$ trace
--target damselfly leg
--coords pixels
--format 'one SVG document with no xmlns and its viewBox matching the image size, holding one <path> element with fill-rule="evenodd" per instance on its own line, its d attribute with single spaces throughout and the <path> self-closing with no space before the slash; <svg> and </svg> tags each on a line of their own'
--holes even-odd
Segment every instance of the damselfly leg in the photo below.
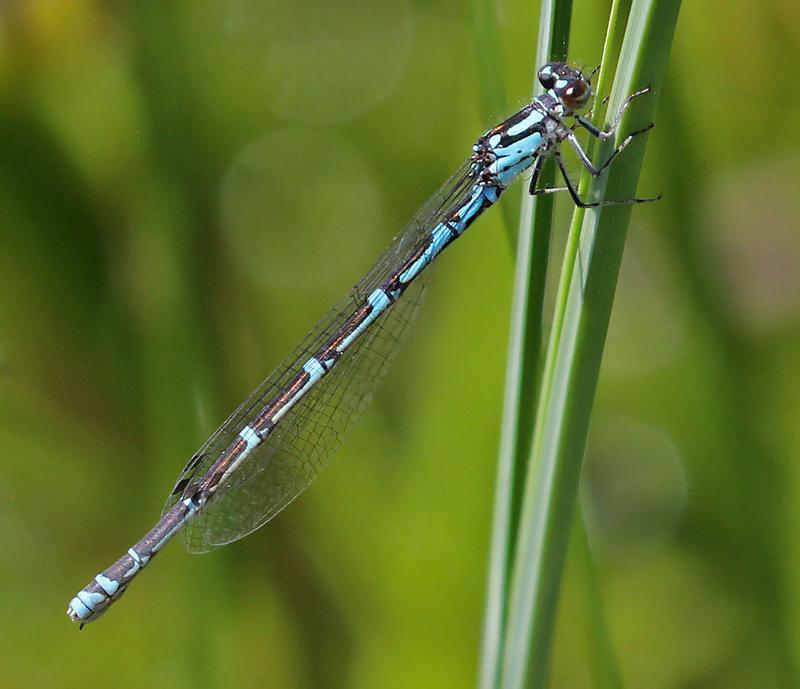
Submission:
<svg viewBox="0 0 800 689">
<path fill-rule="evenodd" d="M 597 178 L 636 137 L 650 130 L 654 125 L 652 123 L 627 135 L 606 160 L 596 167 L 574 133 L 578 125 L 603 142 L 613 136 L 624 112 L 635 98 L 650 93 L 650 89 L 646 88 L 635 92 L 625 99 L 608 130 L 602 130 L 575 112 L 575 126 L 565 129 L 564 136 L 575 151 L 581 163 L 593 177 Z M 535 164 L 528 191 L 533 195 L 537 195 L 568 191 L 574 202 L 579 208 L 592 208 L 616 205 L 623 205 L 649 202 L 659 200 L 662 196 L 616 200 L 609 200 L 597 202 L 585 202 L 580 198 L 574 185 L 570 179 L 559 149 L 552 149 L 565 183 L 565 187 L 550 187 L 537 189 L 536 185 L 541 169 L 541 159 Z"/>
<path fill-rule="evenodd" d="M 656 201 L 661 198 L 660 193 L 657 197 L 622 199 L 624 200 L 607 200 L 596 202 L 584 202 L 580 197 L 574 185 L 570 179 L 560 151 L 556 150 L 553 152 L 565 183 L 565 188 L 570 194 L 575 205 L 581 208 L 595 208 L 609 206 L 645 203 Z"/>
<path fill-rule="evenodd" d="M 537 189 L 536 188 L 543 164 L 544 160 L 544 156 L 539 156 L 535 161 L 532 170 L 532 172 L 529 183 L 529 191 L 530 195 L 537 195 L 559 191 L 564 191 L 567 187 Z"/>
<path fill-rule="evenodd" d="M 597 127 L 590 121 L 582 116 L 578 113 L 574 113 L 575 120 L 578 125 L 584 127 L 589 133 L 603 141 L 614 135 L 617 127 L 623 115 L 634 99 L 641 96 L 651 93 L 651 89 L 647 87 L 634 92 L 624 100 L 611 124 L 607 130 L 602 130 Z M 607 102 L 608 96 L 603 101 L 603 103 Z"/>
<path fill-rule="evenodd" d="M 566 138 L 575 151 L 584 167 L 591 173 L 593 177 L 598 177 L 625 148 L 632 142 L 634 138 L 648 131 L 655 125 L 651 123 L 646 126 L 627 135 L 619 145 L 615 149 L 604 163 L 597 168 L 592 162 L 588 155 L 583 148 L 573 131 L 569 131 L 566 135 Z"/>
</svg>

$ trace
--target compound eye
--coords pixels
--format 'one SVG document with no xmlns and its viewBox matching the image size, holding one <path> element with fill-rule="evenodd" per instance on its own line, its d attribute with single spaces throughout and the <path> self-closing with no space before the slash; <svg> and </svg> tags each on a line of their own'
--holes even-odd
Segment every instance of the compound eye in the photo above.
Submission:
<svg viewBox="0 0 800 689">
<path fill-rule="evenodd" d="M 566 100 L 580 100 L 583 98 L 586 91 L 586 84 L 582 81 L 578 81 L 568 86 L 563 92 L 562 95 Z"/>
<path fill-rule="evenodd" d="M 557 80 L 557 76 L 550 71 L 549 67 L 546 66 L 540 69 L 537 76 L 539 81 L 543 87 L 547 90 L 553 88 Z"/>
<path fill-rule="evenodd" d="M 578 109 L 582 108 L 589 98 L 591 94 L 591 89 L 587 82 L 580 80 L 572 83 L 565 87 L 559 94 L 560 99 L 564 104 L 573 109 Z"/>
</svg>

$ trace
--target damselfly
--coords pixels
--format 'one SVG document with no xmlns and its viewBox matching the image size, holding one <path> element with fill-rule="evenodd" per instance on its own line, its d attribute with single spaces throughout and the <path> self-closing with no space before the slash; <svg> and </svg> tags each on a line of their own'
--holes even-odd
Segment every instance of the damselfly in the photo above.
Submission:
<svg viewBox="0 0 800 689">
<path fill-rule="evenodd" d="M 531 169 L 529 192 L 534 195 L 566 190 L 580 208 L 654 200 L 636 199 L 583 203 L 568 176 L 558 145 L 567 140 L 589 173 L 597 177 L 636 136 L 648 130 L 652 125 L 627 135 L 603 164 L 594 166 L 574 132 L 580 126 L 602 141 L 613 136 L 624 111 L 635 97 L 648 92 L 646 88 L 627 97 L 607 132 L 599 129 L 579 114 L 592 96 L 591 77 L 560 62 L 541 67 L 537 77 L 546 92 L 479 138 L 468 161 L 430 199 L 367 274 L 294 351 L 219 428 L 185 466 L 171 492 L 160 522 L 119 560 L 97 576 L 69 602 L 68 616 L 82 625 L 100 617 L 169 539 L 181 531 L 188 551 L 201 553 L 242 538 L 271 519 L 309 485 L 354 423 L 400 343 L 418 305 L 428 265 L 484 212 L 520 174 Z M 566 183 L 562 188 L 536 188 L 544 160 L 553 155 Z"/>
</svg>

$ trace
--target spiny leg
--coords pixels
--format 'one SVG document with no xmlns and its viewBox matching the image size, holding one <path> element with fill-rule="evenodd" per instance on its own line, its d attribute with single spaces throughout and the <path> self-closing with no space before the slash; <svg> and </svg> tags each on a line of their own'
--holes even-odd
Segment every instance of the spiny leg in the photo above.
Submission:
<svg viewBox="0 0 800 689">
<path fill-rule="evenodd" d="M 608 205 L 619 205 L 624 204 L 649 202 L 660 200 L 661 196 L 660 193 L 657 197 L 645 198 L 635 198 L 627 200 L 602 202 L 595 204 L 584 204 L 577 195 L 574 185 L 569 178 L 567 170 L 563 162 L 563 158 L 557 152 L 557 158 L 560 170 L 566 182 L 567 186 L 559 187 L 548 187 L 536 188 L 541 171 L 545 158 L 541 156 L 535 163 L 529 186 L 529 192 L 532 196 L 551 194 L 569 191 L 575 202 L 579 207 L 592 207 Z M 606 164 L 599 169 L 598 174 L 604 169 Z"/>
<path fill-rule="evenodd" d="M 648 86 L 635 92 L 628 96 L 622 104 L 608 130 L 605 131 L 600 129 L 587 119 L 576 113 L 575 118 L 578 124 L 586 129 L 589 133 L 603 141 L 613 136 L 620 121 L 624 113 L 634 99 L 640 96 L 648 94 L 652 91 Z"/>
<path fill-rule="evenodd" d="M 627 97 L 621 106 L 608 130 L 604 131 L 595 126 L 592 122 L 578 114 L 574 115 L 575 123 L 571 128 L 571 133 L 567 137 L 584 165 L 593 176 L 597 177 L 635 137 L 651 129 L 655 125 L 651 123 L 644 127 L 629 134 L 601 166 L 595 167 L 591 162 L 573 132 L 577 126 L 581 126 L 594 136 L 603 142 L 613 136 L 624 113 L 635 98 L 651 93 L 651 89 L 647 87 L 635 92 Z M 603 100 L 603 104 L 608 100 L 608 96 Z"/>
<path fill-rule="evenodd" d="M 567 139 L 575 151 L 584 167 L 591 173 L 593 177 L 598 177 L 611 163 L 631 142 L 636 137 L 650 130 L 654 125 L 651 123 L 645 127 L 628 134 L 616 148 L 605 162 L 598 167 L 594 165 L 588 155 L 583 148 L 573 131 L 569 131 L 566 136 Z"/>
<path fill-rule="evenodd" d="M 569 192 L 576 206 L 583 208 L 593 208 L 617 205 L 623 205 L 656 201 L 661 198 L 660 193 L 657 197 L 647 198 L 634 198 L 623 200 L 608 200 L 597 202 L 584 202 L 580 197 L 570 179 L 560 151 L 557 150 L 553 152 L 566 185 L 565 189 Z M 559 191 L 563 188 L 543 189 L 538 193 L 551 193 Z"/>
<path fill-rule="evenodd" d="M 529 193 L 533 196 L 549 194 L 567 191 L 567 187 L 550 187 L 536 188 L 540 174 L 544 164 L 545 156 L 542 155 L 538 157 L 534 165 L 533 172 L 530 180 L 529 189 Z"/>
<path fill-rule="evenodd" d="M 529 184 L 529 191 L 530 195 L 536 195 L 543 192 L 537 190 L 536 187 L 543 166 L 544 156 L 538 155 L 534 163 Z"/>
</svg>

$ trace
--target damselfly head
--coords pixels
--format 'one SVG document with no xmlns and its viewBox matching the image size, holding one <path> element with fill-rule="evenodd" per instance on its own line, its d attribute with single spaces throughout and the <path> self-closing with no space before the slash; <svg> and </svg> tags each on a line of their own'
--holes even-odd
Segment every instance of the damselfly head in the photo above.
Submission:
<svg viewBox="0 0 800 689">
<path fill-rule="evenodd" d="M 580 110 L 586 105 L 592 94 L 590 78 L 586 76 L 580 71 L 564 63 L 555 62 L 547 64 L 540 68 L 537 74 L 538 79 L 545 89 L 553 92 L 565 107 L 570 111 Z"/>
</svg>

